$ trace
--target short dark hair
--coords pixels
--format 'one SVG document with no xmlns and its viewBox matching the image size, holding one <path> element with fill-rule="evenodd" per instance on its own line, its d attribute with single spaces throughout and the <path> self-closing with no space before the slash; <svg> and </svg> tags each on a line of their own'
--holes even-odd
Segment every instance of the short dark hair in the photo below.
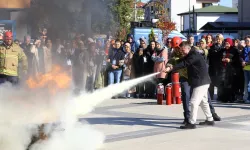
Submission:
<svg viewBox="0 0 250 150">
<path fill-rule="evenodd" d="M 246 35 L 244 39 L 247 40 L 245 39 L 250 38 L 250 35 L 247 35 L 247 37 Z"/>
<path fill-rule="evenodd" d="M 121 42 L 121 40 L 117 39 L 116 38 L 115 43 L 118 42 L 122 43 Z"/>
<path fill-rule="evenodd" d="M 194 35 L 190 34 L 187 36 L 187 38 L 194 37 Z"/>
<path fill-rule="evenodd" d="M 187 46 L 191 48 L 190 44 L 186 41 L 182 41 L 184 42 L 181 42 L 180 47 L 186 47 Z"/>
</svg>

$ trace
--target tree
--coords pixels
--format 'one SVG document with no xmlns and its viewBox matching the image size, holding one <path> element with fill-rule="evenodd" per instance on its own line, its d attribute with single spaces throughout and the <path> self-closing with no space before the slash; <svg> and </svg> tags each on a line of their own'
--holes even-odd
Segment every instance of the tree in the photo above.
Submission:
<svg viewBox="0 0 250 150">
<path fill-rule="evenodd" d="M 149 43 L 153 41 L 154 41 L 155 37 L 154 30 L 152 27 L 150 34 L 149 35 L 149 42 L 148 40 Z"/>
<path fill-rule="evenodd" d="M 156 5 L 155 5 L 157 9 L 157 17 L 159 20 L 156 24 L 158 28 L 160 28 L 163 32 L 164 36 L 166 36 L 172 31 L 176 29 L 176 23 L 171 21 L 169 18 L 168 12 L 164 9 L 163 3 L 167 3 L 169 1 L 167 0 L 161 0 L 161 2 L 156 2 Z"/>
<path fill-rule="evenodd" d="M 115 21 L 118 27 L 117 34 L 116 33 L 117 38 L 121 39 L 125 39 L 126 35 L 126 34 L 130 32 L 130 22 L 132 21 L 133 17 L 132 18 L 133 12 L 133 7 L 132 9 L 133 4 L 133 0 L 116 0 L 116 3 L 113 8 L 113 12 L 115 16 Z"/>
</svg>

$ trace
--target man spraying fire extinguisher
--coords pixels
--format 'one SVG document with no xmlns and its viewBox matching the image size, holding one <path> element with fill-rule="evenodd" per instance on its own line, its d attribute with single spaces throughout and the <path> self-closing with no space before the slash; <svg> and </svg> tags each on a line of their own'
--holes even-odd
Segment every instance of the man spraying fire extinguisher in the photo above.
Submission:
<svg viewBox="0 0 250 150">
<path fill-rule="evenodd" d="M 28 65 L 26 56 L 20 46 L 14 43 L 13 42 L 13 36 L 12 32 L 8 31 L 4 33 L 4 41 L 0 46 L 0 84 L 2 83 L 9 82 L 15 85 L 16 84 L 18 83 L 18 70 L 19 62 L 23 63 L 22 64 L 22 70 L 24 74 L 27 74 L 27 71 Z"/>
<path fill-rule="evenodd" d="M 185 125 L 180 127 L 182 129 L 192 129 L 197 128 L 195 124 L 197 119 L 198 108 L 200 104 L 202 109 L 206 116 L 206 120 L 205 122 L 201 122 L 200 125 L 214 125 L 214 120 L 208 103 L 208 99 L 207 94 L 209 85 L 211 81 L 208 72 L 207 68 L 206 63 L 201 55 L 195 50 L 191 49 L 191 47 L 188 42 L 182 42 L 180 45 L 180 51 L 184 56 L 185 57 L 181 58 L 177 64 L 173 66 L 169 66 L 163 71 L 167 72 L 171 72 L 169 71 L 175 72 L 179 70 L 180 69 L 186 68 L 187 70 L 187 74 L 188 82 L 192 90 L 191 100 L 190 98 L 191 105 L 190 116 L 188 121 Z"/>
</svg>

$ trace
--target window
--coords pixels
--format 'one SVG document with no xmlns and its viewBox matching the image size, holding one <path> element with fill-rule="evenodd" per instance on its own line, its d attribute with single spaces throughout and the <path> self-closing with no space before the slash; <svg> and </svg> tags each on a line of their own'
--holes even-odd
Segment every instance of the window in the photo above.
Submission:
<svg viewBox="0 0 250 150">
<path fill-rule="evenodd" d="M 204 8 L 205 7 L 212 6 L 212 3 L 202 3 L 202 7 Z"/>
<path fill-rule="evenodd" d="M 154 6 L 151 6 L 150 9 L 152 15 L 154 12 Z"/>
</svg>

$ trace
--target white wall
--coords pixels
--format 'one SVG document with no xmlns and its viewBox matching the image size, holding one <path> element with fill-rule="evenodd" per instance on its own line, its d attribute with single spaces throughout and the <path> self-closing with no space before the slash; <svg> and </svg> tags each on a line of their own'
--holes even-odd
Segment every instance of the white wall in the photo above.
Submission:
<svg viewBox="0 0 250 150">
<path fill-rule="evenodd" d="M 232 7 L 234 8 L 238 8 L 238 0 L 232 0 Z"/>
<path fill-rule="evenodd" d="M 249 9 L 250 4 L 250 0 L 239 0 L 238 3 L 239 1 L 238 5 L 239 15 L 238 13 L 239 17 L 239 22 L 250 22 L 250 7 Z M 250 30 L 245 31 L 245 30 L 243 31 L 239 31 L 240 36 L 243 37 L 250 34 Z"/>
<path fill-rule="evenodd" d="M 22 41 L 25 35 L 27 35 L 28 31 L 26 21 L 23 19 L 27 18 L 25 17 L 26 13 L 22 11 L 18 11 L 14 12 L 11 12 L 10 16 L 11 18 L 9 19 L 17 21 L 16 22 L 16 37 L 17 39 Z"/>
<path fill-rule="evenodd" d="M 171 9 L 170 13 L 171 15 L 170 17 L 173 22 L 176 22 L 176 27 L 178 31 L 181 31 L 181 27 L 180 16 L 176 15 L 181 13 L 188 12 L 189 10 L 189 0 L 171 0 L 170 5 L 171 5 Z M 197 3 L 196 0 L 190 0 L 190 10 L 193 11 L 193 6 L 194 4 L 194 9 L 198 9 L 202 8 L 202 3 Z M 216 3 L 214 3 L 214 5 L 219 5 Z"/>
<path fill-rule="evenodd" d="M 197 27 L 196 29 L 198 30 L 208 22 L 238 22 L 238 15 L 236 14 L 199 14 L 197 17 Z"/>
</svg>

